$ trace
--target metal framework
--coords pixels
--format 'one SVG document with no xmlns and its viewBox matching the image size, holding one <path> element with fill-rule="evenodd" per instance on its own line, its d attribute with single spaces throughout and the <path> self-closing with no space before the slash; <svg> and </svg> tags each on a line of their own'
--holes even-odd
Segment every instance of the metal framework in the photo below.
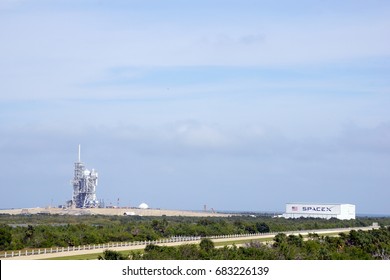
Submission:
<svg viewBox="0 0 390 280">
<path fill-rule="evenodd" d="M 72 180 L 73 190 L 73 195 L 71 203 L 73 207 L 78 208 L 94 208 L 99 206 L 99 202 L 96 197 L 96 188 L 98 181 L 98 174 L 93 168 L 91 171 L 87 169 L 81 161 L 81 148 L 79 144 L 78 160 L 75 164 L 74 175 L 74 179 Z"/>
</svg>

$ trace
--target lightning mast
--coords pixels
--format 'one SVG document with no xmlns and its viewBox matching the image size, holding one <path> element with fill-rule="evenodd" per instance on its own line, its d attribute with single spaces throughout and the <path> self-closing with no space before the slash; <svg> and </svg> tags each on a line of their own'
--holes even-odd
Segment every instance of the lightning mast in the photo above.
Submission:
<svg viewBox="0 0 390 280">
<path fill-rule="evenodd" d="M 99 206 L 99 202 L 96 197 L 96 188 L 98 181 L 98 174 L 93 168 L 92 171 L 87 170 L 81 160 L 81 144 L 78 147 L 78 161 L 74 165 L 74 177 L 72 181 L 73 189 L 73 194 L 71 203 L 73 207 L 78 208 L 94 208 Z"/>
</svg>

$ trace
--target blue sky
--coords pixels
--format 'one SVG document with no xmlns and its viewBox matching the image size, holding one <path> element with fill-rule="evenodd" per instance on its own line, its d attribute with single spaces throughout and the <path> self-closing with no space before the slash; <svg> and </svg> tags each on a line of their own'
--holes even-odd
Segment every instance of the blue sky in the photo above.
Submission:
<svg viewBox="0 0 390 280">
<path fill-rule="evenodd" d="M 390 3 L 386 1 L 256 1 L 252 0 L 176 1 L 132 1 L 58 0 L 46 1 L 0 0 L 0 208 L 29 207 L 63 204 L 72 194 L 73 163 L 77 158 L 77 145 L 82 144 L 82 159 L 88 167 L 99 171 L 98 197 L 109 203 L 134 206 L 144 202 L 155 208 L 180 209 L 202 209 L 204 204 L 219 210 L 282 211 L 287 202 L 354 203 L 359 213 L 390 214 L 390 112 Z"/>
</svg>

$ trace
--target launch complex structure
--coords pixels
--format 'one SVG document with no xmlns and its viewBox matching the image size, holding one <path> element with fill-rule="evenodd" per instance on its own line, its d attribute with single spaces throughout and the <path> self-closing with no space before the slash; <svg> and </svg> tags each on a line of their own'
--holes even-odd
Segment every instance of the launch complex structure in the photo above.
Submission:
<svg viewBox="0 0 390 280">
<path fill-rule="evenodd" d="M 78 161 L 74 165 L 74 177 L 71 182 L 73 187 L 73 193 L 72 200 L 68 202 L 68 206 L 75 208 L 95 208 L 99 207 L 99 202 L 96 196 L 96 188 L 98 181 L 98 174 L 93 168 L 91 171 L 87 169 L 81 161 L 81 147 L 79 144 L 78 149 Z"/>
</svg>

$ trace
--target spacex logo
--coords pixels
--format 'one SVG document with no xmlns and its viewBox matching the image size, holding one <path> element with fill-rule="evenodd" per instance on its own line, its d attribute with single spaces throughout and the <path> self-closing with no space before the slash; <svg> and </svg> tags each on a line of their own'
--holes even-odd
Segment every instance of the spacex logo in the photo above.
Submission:
<svg viewBox="0 0 390 280">
<path fill-rule="evenodd" d="M 311 211 L 326 212 L 330 212 L 332 211 L 330 207 L 302 207 L 302 210 L 305 211 Z"/>
</svg>

